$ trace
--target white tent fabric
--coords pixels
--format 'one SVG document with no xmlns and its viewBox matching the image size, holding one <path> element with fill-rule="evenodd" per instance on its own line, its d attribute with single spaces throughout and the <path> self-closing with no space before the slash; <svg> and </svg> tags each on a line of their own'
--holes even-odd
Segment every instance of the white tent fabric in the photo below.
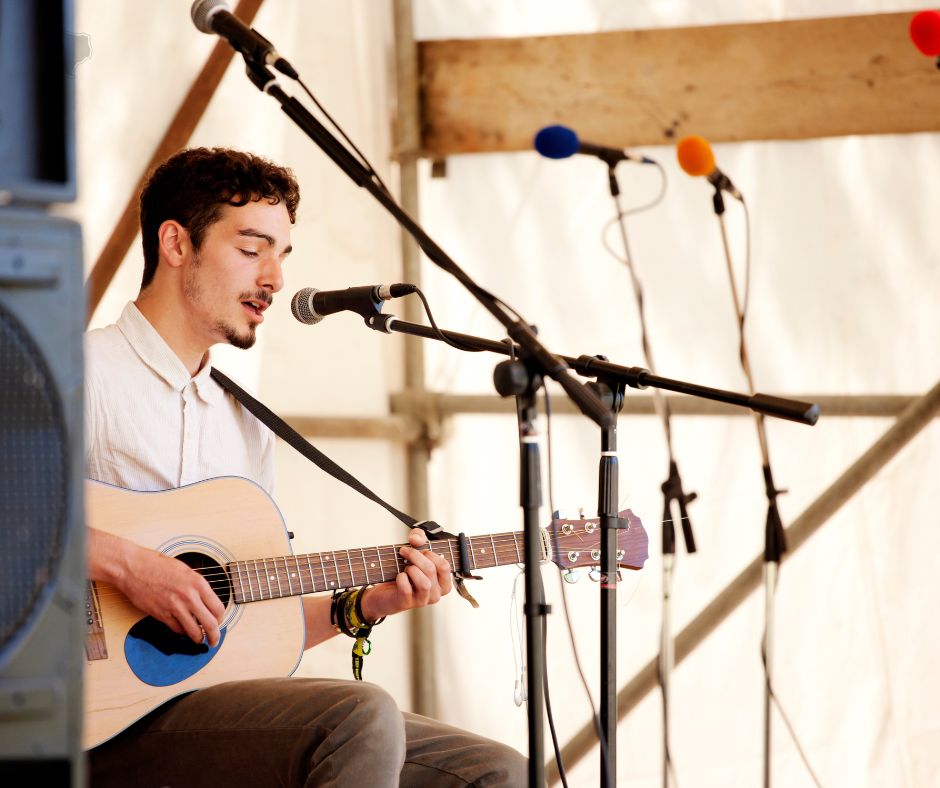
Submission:
<svg viewBox="0 0 940 788">
<path fill-rule="evenodd" d="M 747 196 L 752 218 L 753 266 L 748 337 L 757 389 L 769 393 L 922 393 L 936 383 L 940 362 L 940 269 L 936 236 L 940 151 L 936 134 L 716 145 L 717 160 Z M 932 668 L 940 643 L 933 618 L 940 601 L 937 573 L 940 428 L 934 422 L 782 567 L 777 600 L 776 690 L 823 786 L 923 786 L 940 784 L 938 680 Z M 248 384 L 279 412 L 327 415 L 382 415 L 401 384 L 401 339 L 369 333 L 351 316 L 337 316 L 314 328 L 299 327 L 289 316 L 286 296 L 301 286 L 334 287 L 398 280 L 398 234 L 391 220 L 248 83 L 237 64 L 230 69 L 191 143 L 242 146 L 295 168 L 303 194 L 285 292 L 275 303 L 255 351 L 219 350 L 216 363 Z M 548 346 L 565 354 L 603 353 L 619 363 L 643 365 L 633 298 L 625 268 L 604 251 L 599 236 L 613 214 L 603 167 L 592 160 L 547 161 L 522 153 L 451 157 L 444 180 L 421 175 L 421 223 L 468 272 L 535 323 Z M 77 31 L 91 35 L 92 57 L 78 67 L 80 201 L 66 210 L 83 222 L 88 266 L 97 256 L 135 179 L 212 44 L 188 20 L 188 1 L 144 5 L 78 1 Z M 659 374 L 742 391 L 729 289 L 708 187 L 680 172 L 670 147 L 643 151 L 663 163 L 669 184 L 663 203 L 628 220 L 632 251 L 645 291 L 653 350 Z M 761 778 L 761 594 L 755 594 L 674 672 L 672 759 L 681 786 L 754 785 Z M 754 425 L 748 418 L 676 417 L 672 428 L 686 489 L 700 493 L 690 512 L 700 552 L 679 555 L 674 598 L 677 631 L 762 549 L 765 504 Z M 267 0 L 255 23 L 307 77 L 312 89 L 383 173 L 389 173 L 390 13 L 385 3 Z M 881 2 L 462 2 L 415 2 L 418 38 L 504 36 L 766 20 L 903 10 L 908 4 Z M 444 719 L 526 748 L 525 708 L 515 706 L 511 594 L 517 571 L 505 567 L 471 586 L 483 607 L 475 611 L 454 595 L 435 608 L 436 681 Z M 432 463 L 433 516 L 452 530 L 471 534 L 518 529 L 516 425 L 506 416 L 455 417 Z M 632 417 L 620 422 L 621 495 L 647 526 L 651 558 L 643 571 L 624 575 L 619 609 L 618 672 L 621 684 L 657 653 L 660 609 L 660 491 L 667 467 L 661 427 L 655 419 Z M 278 501 L 302 551 L 388 543 L 404 533 L 397 523 L 284 448 L 279 454 Z M 889 419 L 826 418 L 814 428 L 769 422 L 770 449 L 785 522 L 791 521 L 890 425 Z M 595 511 L 598 435 L 581 417 L 553 418 L 555 505 Z M 549 671 L 556 724 L 563 743 L 588 720 L 587 703 L 574 667 L 555 572 L 549 566 Z M 618 727 L 619 785 L 661 785 L 660 708 L 654 692 Z M 403 451 L 388 443 L 329 440 L 317 444 L 393 501 L 404 501 Z M 427 386 L 434 391 L 488 393 L 494 359 L 427 343 Z M 424 286 L 442 326 L 498 338 L 498 326 L 452 280 L 426 264 Z M 377 629 L 365 676 L 389 688 L 404 708 L 410 703 L 405 624 L 400 616 Z M 567 590 L 578 650 L 597 699 L 597 586 L 585 580 Z M 774 784 L 813 785 L 779 716 L 774 717 Z M 135 247 L 95 316 L 94 326 L 110 321 L 136 292 L 141 262 Z M 338 638 L 304 658 L 302 674 L 349 675 L 349 642 Z M 660 186 L 655 169 L 620 167 L 627 205 L 648 202 Z M 727 219 L 739 273 L 743 264 L 743 216 L 729 200 Z M 570 785 L 598 784 L 597 750 L 570 771 Z"/>
</svg>

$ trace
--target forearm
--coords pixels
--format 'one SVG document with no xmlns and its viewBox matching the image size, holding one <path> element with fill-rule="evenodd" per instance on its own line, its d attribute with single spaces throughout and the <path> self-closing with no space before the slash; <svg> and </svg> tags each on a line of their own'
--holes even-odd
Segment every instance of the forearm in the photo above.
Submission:
<svg viewBox="0 0 940 788">
<path fill-rule="evenodd" d="M 330 622 L 330 615 L 331 597 L 326 595 L 308 596 L 303 598 L 303 607 L 306 630 L 306 638 L 304 648 L 309 649 L 329 639 L 337 634 Z"/>
<path fill-rule="evenodd" d="M 305 649 L 310 649 L 338 634 L 330 619 L 331 597 L 324 595 L 304 597 L 303 603 L 306 631 Z M 389 592 L 394 593 L 394 583 L 387 583 L 376 586 L 370 586 L 363 592 L 362 603 L 363 614 L 368 622 L 373 622 L 384 616 L 399 612 L 400 609 L 389 606 Z"/>
<path fill-rule="evenodd" d="M 120 587 L 128 575 L 133 553 L 142 548 L 128 540 L 110 533 L 89 527 L 87 531 L 87 547 L 86 572 L 89 579 L 109 582 Z"/>
</svg>

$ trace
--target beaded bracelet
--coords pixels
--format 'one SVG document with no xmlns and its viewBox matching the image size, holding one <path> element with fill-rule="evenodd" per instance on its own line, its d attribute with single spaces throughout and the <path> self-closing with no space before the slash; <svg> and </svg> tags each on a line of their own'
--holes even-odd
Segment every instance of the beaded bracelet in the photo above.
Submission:
<svg viewBox="0 0 940 788">
<path fill-rule="evenodd" d="M 367 623 L 362 608 L 362 598 L 368 585 L 339 592 L 334 592 L 331 602 L 330 615 L 331 624 L 336 631 L 355 639 L 352 651 L 352 667 L 353 675 L 356 680 L 362 680 L 362 667 L 365 655 L 371 653 L 371 643 L 369 636 L 373 627 L 385 620 L 384 616 L 372 623 Z"/>
</svg>

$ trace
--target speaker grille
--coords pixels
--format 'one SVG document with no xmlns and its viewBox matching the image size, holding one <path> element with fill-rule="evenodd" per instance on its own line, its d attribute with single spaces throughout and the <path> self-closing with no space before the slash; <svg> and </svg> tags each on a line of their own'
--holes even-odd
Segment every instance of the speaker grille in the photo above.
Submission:
<svg viewBox="0 0 940 788">
<path fill-rule="evenodd" d="M 68 468 L 68 436 L 61 399 L 54 380 L 40 350 L 17 319 L 0 302 L 0 662 L 41 611 L 58 572 L 66 536 L 70 487 Z"/>
</svg>

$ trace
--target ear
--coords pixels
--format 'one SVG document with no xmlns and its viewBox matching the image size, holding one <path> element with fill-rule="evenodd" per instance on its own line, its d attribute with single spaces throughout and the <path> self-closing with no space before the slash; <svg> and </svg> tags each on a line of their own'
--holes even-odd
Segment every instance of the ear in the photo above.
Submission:
<svg viewBox="0 0 940 788">
<path fill-rule="evenodd" d="M 180 267 L 190 255 L 192 248 L 188 230 L 176 220 L 167 220 L 162 223 L 158 229 L 159 257 L 174 268 Z"/>
</svg>

